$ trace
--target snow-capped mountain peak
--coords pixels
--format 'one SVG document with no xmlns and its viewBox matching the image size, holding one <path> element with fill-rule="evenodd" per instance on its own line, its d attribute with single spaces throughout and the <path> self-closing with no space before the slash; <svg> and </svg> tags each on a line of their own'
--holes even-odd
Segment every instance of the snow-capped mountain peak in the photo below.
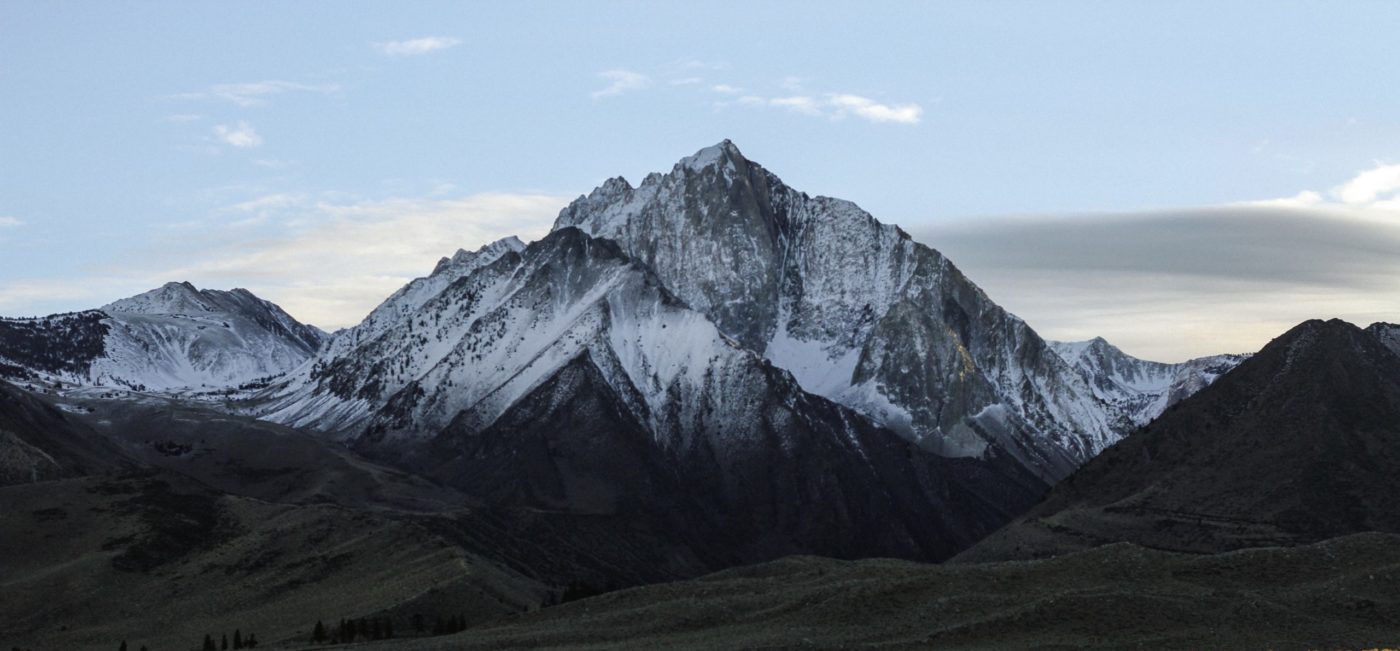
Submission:
<svg viewBox="0 0 1400 651">
<path fill-rule="evenodd" d="M 509 236 L 480 247 L 474 251 L 468 251 L 464 249 L 458 249 L 454 255 L 442 258 L 435 267 L 431 275 L 437 275 L 445 273 L 454 273 L 458 274 L 468 272 L 478 266 L 488 264 L 508 252 L 519 252 L 525 248 L 525 244 L 515 236 Z"/>
<path fill-rule="evenodd" d="M 636 188 L 612 181 L 563 209 L 554 228 L 574 227 L 621 243 L 628 255 L 653 269 L 669 290 L 714 321 L 725 334 L 793 373 L 805 389 L 857 409 L 925 446 L 951 456 L 981 456 L 993 443 L 1025 455 L 1025 462 L 1047 476 L 1060 476 L 1117 439 L 1122 428 L 1079 378 L 1025 323 L 1001 309 L 938 252 L 916 242 L 896 226 L 883 224 L 852 202 L 798 192 L 726 141 L 681 160 L 667 175 L 653 175 Z"/>
<path fill-rule="evenodd" d="M 291 370 L 316 353 L 328 337 L 323 331 L 297 321 L 278 306 L 241 288 L 228 291 L 199 289 L 187 282 L 171 282 L 152 290 L 110 303 L 99 310 L 72 315 L 62 315 L 26 320 L 5 320 L 0 326 L 0 357 L 19 374 L 83 384 L 127 387 L 137 389 L 218 388 L 235 386 Z M 68 352 L 39 358 L 32 353 L 35 349 Z M 70 341 L 83 341 L 82 346 L 71 346 Z"/>
<path fill-rule="evenodd" d="M 694 154 L 682 159 L 675 165 L 674 169 L 682 169 L 697 171 L 713 166 L 726 165 L 733 166 L 739 160 L 747 160 L 732 141 L 724 138 L 720 143 L 701 149 Z"/>
<path fill-rule="evenodd" d="M 206 297 L 191 283 L 186 282 L 169 282 L 158 288 L 112 302 L 99 309 L 108 312 L 127 312 L 149 314 L 188 314 L 213 311 Z"/>
<path fill-rule="evenodd" d="M 854 410 L 927 450 L 949 457 L 1008 455 L 1045 480 L 1057 479 L 1117 440 L 1132 426 L 1131 418 L 1021 320 L 1001 309 L 942 255 L 847 201 L 800 193 L 725 141 L 680 160 L 667 174 L 650 174 L 637 187 L 615 176 L 562 210 L 555 222 L 550 246 L 573 241 L 575 228 L 597 247 L 616 246 L 619 256 L 657 287 L 655 297 L 671 296 L 712 324 L 722 338 L 791 374 L 804 390 Z M 573 358 L 598 332 L 538 310 L 563 298 L 580 277 L 612 301 L 640 299 L 597 275 L 600 263 L 557 260 L 535 245 L 521 249 L 518 241 L 497 247 L 500 256 L 458 254 L 440 264 L 433 275 L 410 282 L 357 326 L 339 334 L 310 371 L 280 392 L 272 416 L 286 422 L 321 424 L 351 436 L 370 422 L 410 435 L 413 428 L 439 429 L 455 418 L 469 418 L 473 428 L 486 427 L 511 400 L 518 399 L 544 371 Z M 545 260 L 562 286 L 522 291 L 520 284 Z M 589 348 L 591 360 L 652 359 L 657 350 L 628 356 L 633 347 Z M 610 322 L 643 309 L 640 305 L 603 312 L 578 304 L 579 313 Z M 674 330 L 647 345 L 675 346 L 680 336 Z M 645 396 L 656 380 L 646 380 L 636 386 Z"/>
</svg>

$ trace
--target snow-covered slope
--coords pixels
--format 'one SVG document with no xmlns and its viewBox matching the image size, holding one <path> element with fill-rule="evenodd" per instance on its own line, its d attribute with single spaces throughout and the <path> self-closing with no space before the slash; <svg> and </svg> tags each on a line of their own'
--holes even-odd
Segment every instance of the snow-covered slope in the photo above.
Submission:
<svg viewBox="0 0 1400 651">
<path fill-rule="evenodd" d="M 0 362 L 14 379 L 53 379 L 80 384 L 155 390 L 231 387 L 288 371 L 313 356 L 328 336 L 318 329 L 298 322 L 276 305 L 243 290 L 199 290 L 188 283 L 171 283 L 142 294 L 113 302 L 98 310 L 30 319 L 0 319 Z"/>
<path fill-rule="evenodd" d="M 473 253 L 460 249 L 452 256 L 442 258 L 429 276 L 415 279 L 393 294 L 377 307 L 357 326 L 337 333 L 327 346 L 327 356 L 337 356 L 343 355 L 363 343 L 373 340 L 402 319 L 418 310 L 424 303 L 441 293 L 451 283 L 479 268 L 496 260 L 507 253 L 521 251 L 526 247 L 518 238 L 511 236 L 483 246 Z"/>
<path fill-rule="evenodd" d="M 340 340 L 361 342 L 346 352 L 331 347 L 295 377 L 266 413 L 271 420 L 336 430 L 355 438 L 368 429 L 375 440 L 432 436 L 452 424 L 474 431 L 490 426 L 504 411 L 578 357 L 586 355 L 642 422 L 661 436 L 691 437 L 755 415 L 744 412 L 745 397 L 764 390 L 750 385 L 762 359 L 721 334 L 710 321 L 669 294 L 646 268 L 632 263 L 613 242 L 591 238 L 577 229 L 563 229 L 521 251 L 509 250 L 451 282 L 435 296 L 404 312 L 386 302 L 396 319 L 373 319 L 342 334 Z"/>
<path fill-rule="evenodd" d="M 916 242 L 895 226 L 882 224 L 851 202 L 797 192 L 725 141 L 678 162 L 668 174 L 651 174 L 637 188 L 616 177 L 561 211 L 554 228 L 573 227 L 620 242 L 626 253 L 655 270 L 662 283 L 688 304 L 712 319 L 723 333 L 793 373 L 805 389 L 863 412 L 926 448 L 947 456 L 979 456 L 994 442 L 1007 449 L 1044 477 L 1059 478 L 1116 440 L 1127 426 L 1028 325 L 999 307 L 937 251 Z"/>
<path fill-rule="evenodd" d="M 1052 348 L 1077 370 L 1098 397 L 1137 426 L 1148 423 L 1172 405 L 1202 389 L 1246 359 L 1248 355 L 1225 354 L 1198 358 L 1174 364 L 1149 361 L 1130 356 L 1101 338 L 1078 342 L 1049 342 Z"/>
<path fill-rule="evenodd" d="M 573 512 L 659 518 L 694 546 L 748 560 L 798 552 L 940 558 L 994 528 L 1036 497 L 1041 484 L 996 450 L 985 461 L 953 460 L 911 450 L 905 441 L 854 412 L 802 390 L 792 376 L 736 342 L 666 289 L 649 267 L 630 260 L 616 243 L 562 227 L 520 251 L 510 250 L 447 284 L 434 296 L 391 322 L 376 319 L 374 334 L 346 332 L 340 339 L 360 342 L 344 351 L 329 348 L 262 398 L 256 412 L 269 420 L 332 431 L 356 449 L 390 459 L 494 502 Z M 678 513 L 662 506 L 687 505 Z"/>
</svg>

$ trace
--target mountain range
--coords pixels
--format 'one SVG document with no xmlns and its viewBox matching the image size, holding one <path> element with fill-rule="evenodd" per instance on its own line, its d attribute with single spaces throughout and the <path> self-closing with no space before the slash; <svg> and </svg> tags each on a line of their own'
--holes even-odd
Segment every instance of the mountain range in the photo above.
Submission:
<svg viewBox="0 0 1400 651">
<path fill-rule="evenodd" d="M 87 312 L 1 323 L 0 354 L 13 379 L 208 397 L 239 413 L 313 431 L 360 454 L 458 488 L 489 505 L 583 515 L 623 516 L 648 522 L 698 567 L 713 569 L 795 553 L 940 559 L 958 552 L 1020 513 L 1055 482 L 1173 402 L 1204 386 L 1240 359 L 1225 356 L 1172 365 L 1138 361 L 1100 340 L 1083 345 L 1050 343 L 993 302 L 946 258 L 849 202 L 797 192 L 724 140 L 633 186 L 616 177 L 562 209 L 550 235 L 529 245 L 513 237 L 443 258 L 429 275 L 406 284 L 355 326 L 329 336 L 243 289 L 223 292 L 176 283 Z"/>
<path fill-rule="evenodd" d="M 1400 530 L 1395 502 L 1381 487 L 1400 462 L 1400 325 L 1309 321 L 1251 355 L 1217 355 L 1170 365 L 1133 358 L 1104 340 L 1052 342 L 999 306 L 940 253 L 845 201 L 798 192 L 724 140 L 634 184 L 615 177 L 562 209 L 548 235 L 528 243 L 512 237 L 450 255 L 390 296 L 356 326 L 329 335 L 242 289 L 219 292 L 177 282 L 92 310 L 0 323 L 0 507 L 23 515 L 0 525 L 0 553 L 19 568 L 6 586 L 24 597 L 0 605 L 0 634 L 71 648 L 98 648 L 128 621 L 163 629 L 161 644 L 180 645 L 219 623 L 245 617 L 276 641 L 304 640 L 314 617 L 368 616 L 410 625 L 416 617 L 450 617 L 469 609 L 474 624 L 598 593 L 729 570 L 713 579 L 599 597 L 491 633 L 509 642 L 607 617 L 600 644 L 641 634 L 662 644 L 687 644 L 685 594 L 715 594 L 714 609 L 745 610 L 757 593 L 804 614 L 813 599 L 856 609 L 865 588 L 889 605 L 848 621 L 830 614 L 817 629 L 853 644 L 985 640 L 1016 647 L 1032 637 L 986 637 L 990 624 L 957 616 L 915 625 L 897 596 L 906 588 L 961 609 L 979 580 L 994 587 L 980 596 L 1003 627 L 1063 620 L 1065 583 L 1088 571 L 1105 593 L 1122 567 L 1154 567 L 1134 587 L 1185 601 L 1226 588 L 1213 577 L 1185 587 L 1166 576 L 1304 563 L 1297 554 L 1198 562 L 1181 555 L 1306 546 L 1306 558 L 1336 553 L 1373 572 L 1387 538 L 1342 536 Z M 904 565 L 780 559 L 801 555 L 953 562 L 927 576 Z M 745 626 L 722 633 L 734 645 L 795 643 L 791 633 Z M 915 637 L 841 628 L 880 615 Z M 1046 584 L 1017 589 L 1025 561 L 1045 558 Z M 1278 609 L 1309 601 L 1318 588 L 1305 580 L 1276 602 Z M 1092 645 L 1100 638 L 1071 626 L 1057 632 L 1066 646 Z M 652 602 L 665 630 L 629 628 Z M 1199 644 L 1206 631 L 1161 638 L 1152 628 L 1141 639 Z M 1154 621 L 1151 605 L 1123 592 L 1137 618 Z M 1112 605 L 1074 592 L 1068 600 L 1108 612 Z M 1017 599 L 1034 593 L 1036 614 L 1026 619 Z M 1306 634 L 1336 636 L 1345 627 L 1317 625 Z M 64 596 L 74 584 L 95 586 L 78 599 Z M 192 587 L 207 582 L 224 604 Z"/>
</svg>

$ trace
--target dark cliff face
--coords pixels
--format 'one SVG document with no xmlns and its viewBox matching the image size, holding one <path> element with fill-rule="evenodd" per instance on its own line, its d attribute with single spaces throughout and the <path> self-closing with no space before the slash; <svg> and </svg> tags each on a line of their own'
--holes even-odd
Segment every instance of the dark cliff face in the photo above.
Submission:
<svg viewBox="0 0 1400 651">
<path fill-rule="evenodd" d="M 1019 521 L 967 553 L 969 559 L 1012 558 L 1122 541 L 1169 549 L 1206 552 L 1273 544 L 1299 544 L 1362 531 L 1400 532 L 1400 493 L 1386 489 L 1400 460 L 1400 359 L 1373 335 L 1343 321 L 1308 321 L 1290 330 L 1208 388 L 1170 408 L 1161 417 L 1082 467 Z"/>
</svg>

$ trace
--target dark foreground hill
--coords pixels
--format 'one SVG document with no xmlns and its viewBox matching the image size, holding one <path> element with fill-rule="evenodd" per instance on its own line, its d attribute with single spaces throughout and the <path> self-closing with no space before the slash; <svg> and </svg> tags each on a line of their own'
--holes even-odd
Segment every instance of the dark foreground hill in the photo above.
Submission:
<svg viewBox="0 0 1400 651">
<path fill-rule="evenodd" d="M 1302 544 L 1364 531 L 1400 532 L 1400 491 L 1394 490 L 1395 469 L 1400 468 L 1400 359 L 1370 333 L 1340 320 L 1306 322 L 1285 333 L 1224 377 L 1082 467 L 1022 518 L 957 557 L 960 562 L 1040 557 L 1122 541 L 1160 549 L 1209 553 L 1249 547 Z"/>
<path fill-rule="evenodd" d="M 308 638 L 316 621 L 349 618 L 392 621 L 401 635 L 415 633 L 415 623 L 457 618 L 474 625 L 582 594 L 703 574 L 707 565 L 667 544 L 669 532 L 616 516 L 567 514 L 527 508 L 494 507 L 426 479 L 367 461 L 344 448 L 297 430 L 154 396 L 36 395 L 0 382 L 0 432 L 10 485 L 0 484 L 0 646 L 39 649 L 115 649 L 122 639 L 154 649 L 196 649 L 206 633 L 253 631 L 265 645 Z"/>
<path fill-rule="evenodd" d="M 414 651 L 457 649 L 702 649 L 720 648 L 1055 649 L 1355 649 L 1393 646 L 1400 637 L 1400 535 L 1362 534 L 1304 547 L 1255 549 L 1208 556 L 1168 553 L 1124 543 L 1041 561 L 958 565 L 927 565 L 895 560 L 838 561 L 809 557 L 795 557 L 676 583 L 635 588 L 550 608 L 450 637 L 377 645 L 368 648 Z"/>
<path fill-rule="evenodd" d="M 119 464 L 115 446 L 94 431 L 77 417 L 8 382 L 0 381 L 0 486 L 77 476 L 115 469 Z"/>
</svg>

